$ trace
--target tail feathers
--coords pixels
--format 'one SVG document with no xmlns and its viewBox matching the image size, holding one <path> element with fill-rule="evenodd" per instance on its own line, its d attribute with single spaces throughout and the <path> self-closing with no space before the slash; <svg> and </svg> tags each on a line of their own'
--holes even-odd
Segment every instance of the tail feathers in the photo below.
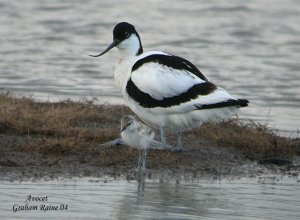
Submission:
<svg viewBox="0 0 300 220">
<path fill-rule="evenodd" d="M 249 101 L 245 99 L 238 99 L 237 102 L 239 106 L 240 107 L 244 107 L 248 106 Z"/>
<path fill-rule="evenodd" d="M 194 106 L 199 110 L 208 109 L 221 108 L 226 107 L 230 107 L 235 106 L 239 108 L 248 106 L 249 101 L 245 99 L 236 99 L 238 100 L 233 99 L 229 99 L 229 100 L 212 104 L 196 105 Z"/>
</svg>

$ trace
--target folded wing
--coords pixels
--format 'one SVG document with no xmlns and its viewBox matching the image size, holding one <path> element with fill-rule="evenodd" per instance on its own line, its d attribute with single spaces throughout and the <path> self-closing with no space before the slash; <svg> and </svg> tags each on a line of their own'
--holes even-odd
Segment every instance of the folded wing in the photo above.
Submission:
<svg viewBox="0 0 300 220">
<path fill-rule="evenodd" d="M 175 56 L 164 54 L 153 54 L 139 60 L 133 65 L 131 77 L 127 83 L 126 89 L 130 97 L 144 107 L 153 110 L 156 108 L 164 109 L 164 111 L 169 113 L 176 112 L 176 113 L 197 110 L 212 108 L 219 108 L 233 106 L 246 106 L 249 101 L 236 99 L 230 95 L 224 90 L 209 82 L 205 76 L 190 62 L 182 58 Z"/>
</svg>

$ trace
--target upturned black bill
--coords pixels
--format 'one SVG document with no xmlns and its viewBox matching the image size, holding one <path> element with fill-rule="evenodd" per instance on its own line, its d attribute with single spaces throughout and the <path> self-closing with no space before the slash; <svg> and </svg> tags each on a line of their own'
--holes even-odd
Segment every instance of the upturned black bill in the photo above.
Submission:
<svg viewBox="0 0 300 220">
<path fill-rule="evenodd" d="M 114 40 L 103 52 L 97 55 L 90 55 L 88 56 L 94 57 L 98 57 L 103 55 L 113 48 L 119 44 L 119 41 L 118 40 Z"/>
</svg>

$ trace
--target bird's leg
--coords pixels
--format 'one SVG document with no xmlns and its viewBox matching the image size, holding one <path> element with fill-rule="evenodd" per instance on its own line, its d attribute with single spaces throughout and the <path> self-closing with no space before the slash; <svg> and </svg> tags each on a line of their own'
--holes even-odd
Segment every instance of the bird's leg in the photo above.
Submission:
<svg viewBox="0 0 300 220">
<path fill-rule="evenodd" d="M 147 174 L 146 164 L 147 162 L 147 156 L 148 150 L 146 149 L 141 150 L 143 151 L 143 153 L 142 157 L 143 155 L 142 160 L 142 170 L 143 174 Z"/>
<path fill-rule="evenodd" d="M 139 157 L 137 171 L 139 173 L 141 173 L 142 168 L 143 164 L 143 150 L 141 149 L 139 149 Z"/>
<path fill-rule="evenodd" d="M 163 146 L 167 146 L 166 130 L 166 128 L 165 127 L 161 127 L 160 130 L 161 138 L 161 142 Z"/>
<path fill-rule="evenodd" d="M 139 154 L 138 165 L 136 171 L 139 174 L 137 175 L 142 175 L 147 174 L 146 164 L 147 158 L 147 153 L 148 153 L 147 149 L 139 149 Z"/>
<path fill-rule="evenodd" d="M 179 131 L 178 134 L 178 142 L 176 147 L 176 151 L 182 151 L 183 149 L 183 144 L 182 135 L 182 131 Z"/>
</svg>

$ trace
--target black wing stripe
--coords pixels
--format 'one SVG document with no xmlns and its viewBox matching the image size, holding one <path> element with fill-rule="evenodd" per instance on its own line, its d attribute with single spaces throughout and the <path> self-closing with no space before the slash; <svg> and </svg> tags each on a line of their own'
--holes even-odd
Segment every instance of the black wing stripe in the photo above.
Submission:
<svg viewBox="0 0 300 220">
<path fill-rule="evenodd" d="M 126 90 L 130 97 L 140 104 L 142 106 L 146 108 L 150 108 L 161 107 L 165 108 L 182 104 L 183 103 L 187 102 L 195 98 L 200 95 L 207 95 L 214 91 L 217 87 L 212 83 L 207 81 L 207 82 L 199 84 L 197 84 L 193 86 L 188 90 L 187 91 L 180 94 L 172 97 L 164 98 L 161 100 L 154 99 L 153 97 L 139 89 L 130 78 L 126 86 Z"/>
<path fill-rule="evenodd" d="M 199 105 L 195 105 L 196 109 L 200 110 L 209 109 L 219 108 L 226 107 L 236 106 L 237 107 L 244 107 L 248 106 L 249 101 L 245 99 L 240 99 L 236 100 L 232 99 L 229 99 L 229 100 L 212 104 Z"/>
<path fill-rule="evenodd" d="M 139 60 L 134 64 L 132 68 L 132 72 L 136 70 L 142 66 L 143 65 L 147 63 L 155 62 L 173 69 L 184 70 L 188 71 L 205 81 L 208 81 L 206 77 L 202 74 L 198 68 L 196 67 L 189 61 L 180 57 L 171 55 L 155 54 L 154 54 L 143 58 Z"/>
</svg>

